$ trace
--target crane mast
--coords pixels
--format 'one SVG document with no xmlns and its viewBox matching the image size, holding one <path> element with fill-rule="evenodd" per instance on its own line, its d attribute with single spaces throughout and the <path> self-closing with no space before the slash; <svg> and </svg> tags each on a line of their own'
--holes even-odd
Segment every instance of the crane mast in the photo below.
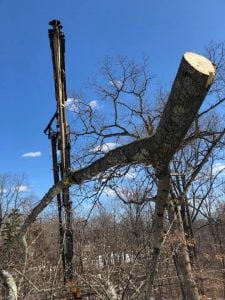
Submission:
<svg viewBox="0 0 225 300">
<path fill-rule="evenodd" d="M 70 135 L 69 126 L 66 119 L 66 113 L 65 108 L 67 99 L 65 67 L 65 60 L 64 56 L 65 52 L 65 40 L 60 21 L 56 20 L 52 20 L 49 24 L 53 27 L 48 30 L 52 59 L 55 90 L 56 105 L 57 107 L 56 112 L 50 121 L 44 132 L 46 133 L 51 141 L 52 153 L 53 169 L 54 183 L 58 182 L 66 175 L 70 168 Z M 72 209 L 72 203 L 70 199 L 69 187 L 63 189 L 61 193 L 57 195 L 58 214 L 59 222 L 59 238 L 64 276 L 64 285 L 73 290 L 74 298 L 69 299 L 81 299 L 79 296 L 79 291 L 71 288 L 75 282 L 73 260 L 73 242 Z M 53 124 L 56 120 L 56 125 L 53 129 Z"/>
</svg>

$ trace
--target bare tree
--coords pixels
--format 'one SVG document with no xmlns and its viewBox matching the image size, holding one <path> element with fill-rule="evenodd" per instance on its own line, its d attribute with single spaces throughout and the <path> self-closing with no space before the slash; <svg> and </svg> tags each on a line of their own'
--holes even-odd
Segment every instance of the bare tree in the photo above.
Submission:
<svg viewBox="0 0 225 300">
<path fill-rule="evenodd" d="M 105 96 L 113 99 L 112 105 L 114 114 L 114 118 L 108 127 L 94 127 L 92 123 L 84 124 L 87 129 L 88 134 L 91 127 L 98 140 L 95 140 L 95 144 L 102 146 L 105 139 L 111 136 L 120 137 L 124 136 L 130 139 L 128 144 L 125 144 L 126 140 L 121 141 L 119 147 L 102 155 L 101 148 L 95 149 L 94 155 L 91 151 L 82 160 L 83 167 L 71 171 L 58 183 L 54 185 L 31 211 L 24 221 L 17 235 L 7 244 L 6 251 L 10 249 L 15 242 L 21 240 L 26 233 L 29 227 L 43 210 L 61 190 L 72 185 L 81 185 L 88 180 L 97 179 L 105 173 L 109 175 L 108 178 L 116 175 L 118 170 L 125 168 L 131 164 L 136 164 L 152 165 L 158 182 L 153 234 L 153 252 L 147 265 L 147 272 L 146 287 L 144 295 L 145 299 L 149 299 L 151 294 L 158 263 L 159 255 L 165 238 L 164 229 L 164 216 L 168 203 L 170 192 L 170 162 L 176 152 L 186 145 L 185 137 L 213 81 L 215 73 L 214 67 L 208 60 L 201 56 L 191 53 L 186 53 L 182 59 L 178 72 L 165 107 L 160 115 L 160 122 L 154 121 L 158 119 L 145 112 L 143 102 L 143 98 L 149 78 L 145 73 L 134 65 L 126 65 L 121 60 L 121 65 L 123 68 L 123 76 L 121 81 L 115 81 L 118 79 L 110 78 L 112 89 L 109 95 L 107 90 Z M 133 107 L 128 105 L 124 102 L 120 102 L 118 97 L 122 94 L 126 94 L 136 103 Z M 84 121 L 85 115 L 89 114 L 89 123 L 92 118 L 90 112 L 92 108 L 90 103 L 85 111 L 81 111 Z M 130 115 L 126 114 L 123 118 L 128 117 L 122 120 L 119 116 L 119 105 L 123 111 L 127 110 Z M 198 289 L 193 285 L 192 294 L 194 299 L 199 299 Z M 144 79 L 141 83 L 137 81 L 137 75 L 141 73 Z M 135 118 L 142 120 L 139 130 L 139 125 L 135 125 Z M 78 166 L 80 161 L 78 159 L 74 166 Z M 4 261 L 1 261 L 1 265 L 5 267 Z M 142 132 L 144 127 L 147 136 Z M 123 124 L 131 124 L 126 128 Z M 154 122 L 158 126 L 154 129 Z"/>
</svg>

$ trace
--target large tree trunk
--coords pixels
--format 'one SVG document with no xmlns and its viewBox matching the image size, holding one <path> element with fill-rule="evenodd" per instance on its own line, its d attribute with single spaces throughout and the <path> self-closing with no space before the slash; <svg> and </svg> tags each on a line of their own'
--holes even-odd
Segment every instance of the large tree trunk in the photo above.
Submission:
<svg viewBox="0 0 225 300">
<path fill-rule="evenodd" d="M 194 300 L 199 300 L 200 297 L 196 281 L 193 275 L 191 263 L 184 230 L 183 225 L 181 214 L 179 207 L 171 200 L 171 204 L 168 208 L 169 218 L 172 225 L 172 232 L 174 235 L 175 241 L 172 243 L 173 247 L 173 251 L 175 251 L 177 260 L 177 268 L 179 268 L 179 272 L 181 276 L 180 280 L 182 292 L 184 293 L 183 298 L 189 300 L 189 299 Z"/>
<path fill-rule="evenodd" d="M 17 300 L 17 287 L 14 279 L 12 275 L 8 272 L 4 270 L 0 270 L 0 279 L 2 282 L 7 294 L 7 300 Z"/>
<path fill-rule="evenodd" d="M 164 169 L 158 176 L 158 190 L 156 202 L 154 223 L 153 226 L 153 234 L 152 241 L 153 249 L 152 254 L 150 260 L 147 264 L 146 277 L 146 285 L 143 296 L 141 294 L 141 298 L 148 300 L 152 294 L 152 290 L 155 277 L 157 271 L 159 258 L 165 237 L 164 228 L 164 216 L 165 210 L 167 206 L 167 200 L 169 195 L 170 187 L 170 176 L 168 168 Z"/>
</svg>

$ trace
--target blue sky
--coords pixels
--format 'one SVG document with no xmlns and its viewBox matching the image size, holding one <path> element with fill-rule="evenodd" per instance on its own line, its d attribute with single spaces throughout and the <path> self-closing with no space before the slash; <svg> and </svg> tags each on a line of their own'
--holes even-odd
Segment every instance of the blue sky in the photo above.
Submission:
<svg viewBox="0 0 225 300">
<path fill-rule="evenodd" d="M 106 55 L 124 54 L 131 58 L 138 59 L 144 54 L 149 55 L 151 71 L 157 76 L 156 85 L 165 85 L 168 89 L 175 75 L 182 54 L 187 51 L 204 52 L 204 47 L 212 40 L 217 41 L 225 41 L 225 2 L 221 0 L 214 1 L 204 0 L 176 0 L 172 1 L 166 0 L 159 1 L 143 0 L 66 0 L 62 1 L 54 0 L 37 1 L 25 0 L 0 0 L 0 32 L 1 36 L 0 55 L 0 130 L 1 136 L 0 159 L 1 173 L 25 174 L 35 193 L 41 197 L 52 183 L 50 144 L 43 131 L 55 109 L 54 89 L 51 59 L 48 36 L 49 21 L 55 18 L 61 20 L 66 38 L 66 62 L 67 84 L 68 91 L 85 90 L 87 78 L 97 70 L 99 60 Z M 22 155 L 29 152 L 41 152 L 41 156 L 35 157 L 23 157 Z"/>
</svg>

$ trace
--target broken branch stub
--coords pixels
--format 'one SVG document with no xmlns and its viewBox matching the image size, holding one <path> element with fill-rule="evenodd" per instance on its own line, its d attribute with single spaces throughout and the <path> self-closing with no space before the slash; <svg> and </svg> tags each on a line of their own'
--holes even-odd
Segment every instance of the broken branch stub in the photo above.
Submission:
<svg viewBox="0 0 225 300">
<path fill-rule="evenodd" d="M 212 63 L 206 58 L 200 55 L 190 52 L 186 52 L 183 57 L 181 62 L 166 105 L 155 135 L 157 147 L 159 150 L 158 155 L 159 155 L 158 159 L 159 163 L 163 162 L 168 163 L 173 155 L 177 150 L 188 131 L 215 77 L 215 69 Z"/>
</svg>

